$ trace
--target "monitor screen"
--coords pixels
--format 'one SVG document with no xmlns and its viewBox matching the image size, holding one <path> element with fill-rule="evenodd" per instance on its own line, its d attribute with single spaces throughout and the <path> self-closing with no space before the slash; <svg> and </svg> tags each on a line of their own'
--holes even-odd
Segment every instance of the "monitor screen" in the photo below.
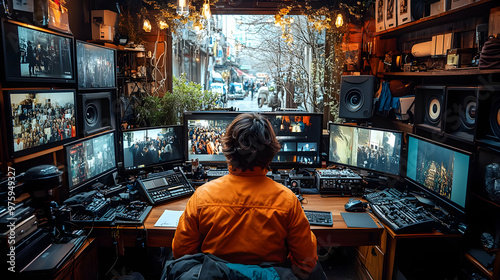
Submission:
<svg viewBox="0 0 500 280">
<path fill-rule="evenodd" d="M 317 167 L 321 167 L 320 149 L 322 132 L 322 114 L 317 113 L 297 112 L 261 112 L 271 123 L 277 138 L 281 145 L 281 149 L 271 163 L 272 168 Z"/>
<path fill-rule="evenodd" d="M 76 122 L 76 98 L 74 90 L 18 90 L 14 91 L 7 91 L 5 103 L 10 105 L 8 110 L 8 127 L 9 147 L 10 153 L 13 157 L 17 157 L 56 146 L 75 139 L 77 135 Z"/>
<path fill-rule="evenodd" d="M 115 61 L 115 50 L 105 47 L 81 41 L 76 41 L 77 73 L 78 87 L 79 89 L 114 88 L 116 87 L 116 77 L 115 72 L 116 68 Z"/>
<path fill-rule="evenodd" d="M 330 124 L 329 129 L 330 142 L 329 145 L 329 162 L 363 169 L 383 174 L 396 175 L 400 175 L 400 163 L 402 139 L 402 133 L 397 131 L 392 131 L 375 128 L 362 127 L 339 124 Z"/>
<path fill-rule="evenodd" d="M 125 131 L 122 133 L 123 153 L 123 162 L 125 170 L 135 170 L 158 165 L 181 162 L 184 162 L 183 143 L 183 126 L 173 126 L 146 128 Z"/>
<path fill-rule="evenodd" d="M 21 23 L 9 21 L 2 21 L 3 46 L 5 77 L 6 81 L 35 82 L 49 82 L 70 83 L 74 83 L 73 56 L 73 37 L 33 26 Z"/>
<path fill-rule="evenodd" d="M 226 159 L 222 151 L 222 136 L 225 134 L 226 128 L 235 118 L 241 112 L 212 111 L 208 112 L 186 112 L 184 115 L 184 121 L 186 137 L 187 141 L 185 141 L 187 156 L 186 155 L 187 160 L 197 159 L 203 164 L 226 165 Z"/>
<path fill-rule="evenodd" d="M 105 133 L 82 139 L 65 145 L 66 160 L 68 171 L 68 184 L 70 193 L 72 194 L 98 179 L 116 170 L 115 131 L 111 131 Z"/>
<path fill-rule="evenodd" d="M 421 188 L 451 205 L 460 210 L 464 210 L 466 201 L 470 158 L 470 154 L 452 147 L 413 135 L 409 135 L 408 140 L 408 147 L 407 166 L 406 177 L 413 181 Z"/>
</svg>

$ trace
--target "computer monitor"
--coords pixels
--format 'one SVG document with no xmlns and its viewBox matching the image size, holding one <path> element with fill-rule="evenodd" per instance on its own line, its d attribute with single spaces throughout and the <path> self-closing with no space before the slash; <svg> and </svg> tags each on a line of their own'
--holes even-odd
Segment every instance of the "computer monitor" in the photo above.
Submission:
<svg viewBox="0 0 500 280">
<path fill-rule="evenodd" d="M 116 51 L 113 49 L 98 45 L 82 41 L 77 40 L 76 43 L 77 71 L 78 89 L 95 89 L 116 88 L 116 62 L 115 64 Z"/>
<path fill-rule="evenodd" d="M 185 158 L 188 160 L 198 159 L 201 164 L 210 165 L 216 167 L 226 167 L 226 159 L 222 151 L 222 137 L 225 133 L 227 126 L 242 112 L 226 111 L 201 111 L 199 112 L 184 112 L 184 125 L 186 141 L 185 141 Z"/>
<path fill-rule="evenodd" d="M 8 139 L 10 156 L 15 158 L 55 147 L 76 139 L 77 135 L 76 120 L 76 92 L 72 89 L 59 90 L 42 89 L 38 90 L 7 90 L 5 104 L 7 119 L 7 129 L 5 138 Z"/>
<path fill-rule="evenodd" d="M 262 112 L 261 114 L 267 118 L 271 123 L 277 138 L 281 145 L 281 149 L 271 163 L 271 169 L 288 168 L 313 167 L 321 167 L 320 149 L 322 133 L 322 120 L 323 114 L 319 113 L 297 112 Z"/>
<path fill-rule="evenodd" d="M 69 35 L 60 33 L 23 23 L 9 20 L 1 20 L 2 32 L 2 38 L 3 56 L 5 80 L 9 82 L 48 83 L 75 83 L 73 61 L 73 37 Z"/>
<path fill-rule="evenodd" d="M 116 166 L 115 131 L 110 131 L 90 137 L 81 139 L 65 145 L 66 162 L 68 170 L 68 181 L 69 193 L 72 195 L 82 190 L 86 187 L 117 170 Z"/>
<path fill-rule="evenodd" d="M 400 172 L 402 137 L 402 133 L 398 131 L 394 131 L 377 128 L 354 126 L 332 123 L 329 126 L 329 149 L 328 162 L 366 170 L 372 172 L 387 175 L 399 176 Z"/>
<path fill-rule="evenodd" d="M 449 206 L 463 213 L 465 209 L 467 194 L 469 167 L 471 154 L 453 147 L 449 146 L 415 135 L 408 135 L 408 148 L 406 177 L 418 187 L 435 198 Z"/>
<path fill-rule="evenodd" d="M 171 165 L 175 163 L 181 163 L 184 161 L 183 142 L 183 125 L 177 125 L 175 126 L 169 126 L 142 128 L 124 131 L 122 133 L 123 164 L 125 171 L 131 171 L 145 169 L 152 167 L 164 165 Z"/>
</svg>

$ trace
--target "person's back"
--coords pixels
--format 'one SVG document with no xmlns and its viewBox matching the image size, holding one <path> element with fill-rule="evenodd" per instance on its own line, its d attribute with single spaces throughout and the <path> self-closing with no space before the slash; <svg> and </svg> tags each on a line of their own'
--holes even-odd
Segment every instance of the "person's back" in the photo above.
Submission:
<svg viewBox="0 0 500 280">
<path fill-rule="evenodd" d="M 255 171 L 239 172 L 230 171 L 230 174 L 201 186 L 192 197 L 193 203 L 188 210 L 196 211 L 198 216 L 203 217 L 200 221 L 198 227 L 200 236 L 203 240 L 201 248 L 202 252 L 213 254 L 221 258 L 235 263 L 252 264 L 258 264 L 263 262 L 284 263 L 289 249 L 285 246 L 285 242 L 293 242 L 295 250 L 292 254 L 305 258 L 312 253 L 308 248 L 313 241 L 313 237 L 310 233 L 308 221 L 302 218 L 300 203 L 294 194 L 286 187 L 275 182 L 266 176 L 267 170 L 255 168 Z M 174 247 L 174 254 L 182 255 L 192 253 L 193 248 L 181 245 L 181 247 Z M 290 236 L 295 236 L 295 240 L 286 240 Z"/>
<path fill-rule="evenodd" d="M 188 202 L 185 210 L 179 221 L 172 245 L 173 253 L 176 258 L 195 253 L 210 253 L 229 262 L 245 264 L 257 264 L 265 262 L 284 263 L 289 259 L 296 271 L 306 275 L 311 272 L 317 263 L 316 240 L 299 202 L 291 190 L 267 177 L 268 166 L 280 148 L 269 121 L 259 114 L 241 114 L 229 125 L 223 140 L 223 151 L 228 163 L 229 174 L 218 179 L 209 182 L 198 188 Z"/>
</svg>

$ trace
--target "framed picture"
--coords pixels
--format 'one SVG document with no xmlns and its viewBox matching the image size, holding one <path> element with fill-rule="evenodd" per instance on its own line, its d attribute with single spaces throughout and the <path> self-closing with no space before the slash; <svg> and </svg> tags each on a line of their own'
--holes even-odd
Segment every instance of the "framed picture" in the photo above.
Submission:
<svg viewBox="0 0 500 280">
<path fill-rule="evenodd" d="M 344 50 L 345 56 L 345 69 L 346 71 L 355 72 L 360 71 L 360 61 L 361 55 L 360 53 L 361 47 L 359 43 L 350 43 L 348 44 L 343 44 L 342 47 L 343 52 Z"/>
<path fill-rule="evenodd" d="M 398 26 L 401 25 L 405 24 L 412 21 L 411 12 L 411 1 L 413 0 L 397 0 L 397 16 Z"/>
<path fill-rule="evenodd" d="M 386 0 L 385 19 L 385 23 L 386 29 L 388 29 L 393 28 L 397 26 L 397 16 L 396 1 L 398 0 Z"/>
<path fill-rule="evenodd" d="M 376 32 L 383 31 L 386 29 L 385 24 L 385 18 L 384 14 L 385 8 L 385 1 L 387 0 L 376 0 L 376 12 L 375 16 L 376 20 Z"/>
</svg>

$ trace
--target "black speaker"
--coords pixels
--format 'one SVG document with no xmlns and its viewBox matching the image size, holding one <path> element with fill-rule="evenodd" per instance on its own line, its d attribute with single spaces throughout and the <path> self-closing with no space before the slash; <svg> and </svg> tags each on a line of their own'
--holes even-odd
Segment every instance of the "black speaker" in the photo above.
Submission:
<svg viewBox="0 0 500 280">
<path fill-rule="evenodd" d="M 477 103 L 477 118 L 476 139 L 480 142 L 495 146 L 500 148 L 500 86 L 486 86 L 478 88 Z"/>
<path fill-rule="evenodd" d="M 417 86 L 415 94 L 415 123 L 418 127 L 435 133 L 439 133 L 443 132 L 444 117 L 445 111 L 445 100 L 446 86 Z"/>
<path fill-rule="evenodd" d="M 368 119 L 372 117 L 373 100 L 375 81 L 375 76 L 367 75 L 361 75 L 359 76 L 342 76 L 341 79 L 340 96 L 339 113 L 339 117 L 349 119 Z"/>
<path fill-rule="evenodd" d="M 114 111 L 112 107 L 112 101 L 111 92 L 101 92 L 97 93 L 81 93 L 78 95 L 79 103 L 79 117 L 78 117 L 80 132 L 81 136 L 85 137 L 100 132 L 115 128 L 115 118 Z"/>
<path fill-rule="evenodd" d="M 445 133 L 460 140 L 471 142 L 475 140 L 477 105 L 478 87 L 448 87 L 446 90 Z"/>
</svg>

